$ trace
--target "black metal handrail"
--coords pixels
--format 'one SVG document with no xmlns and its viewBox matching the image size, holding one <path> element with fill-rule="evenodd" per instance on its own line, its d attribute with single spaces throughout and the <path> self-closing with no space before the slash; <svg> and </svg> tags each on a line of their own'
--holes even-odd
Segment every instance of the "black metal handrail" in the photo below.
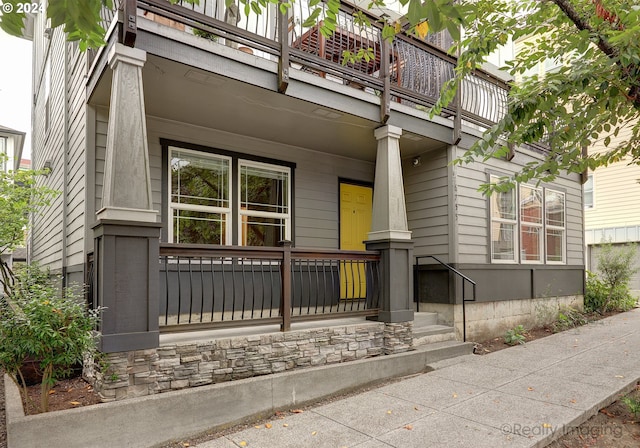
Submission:
<svg viewBox="0 0 640 448">
<path fill-rule="evenodd" d="M 433 259 L 446 268 L 451 272 L 452 272 L 462 279 L 462 300 L 463 322 L 463 341 L 466 342 L 466 315 L 465 302 L 476 302 L 476 282 L 450 265 L 444 262 L 432 255 L 416 256 L 416 268 L 420 266 L 420 259 L 429 258 Z M 465 287 L 467 281 L 472 285 L 472 293 L 473 297 L 470 299 L 466 299 L 466 292 Z M 414 284 L 417 285 L 417 281 L 414 278 Z M 417 293 L 417 287 L 416 285 L 415 290 Z M 418 300 L 418 307 L 420 302 Z"/>
</svg>

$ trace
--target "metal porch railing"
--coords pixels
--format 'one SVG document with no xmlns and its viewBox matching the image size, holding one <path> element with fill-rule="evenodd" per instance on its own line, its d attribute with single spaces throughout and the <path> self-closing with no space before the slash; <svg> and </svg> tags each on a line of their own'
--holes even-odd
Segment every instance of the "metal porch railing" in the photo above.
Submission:
<svg viewBox="0 0 640 448">
<path fill-rule="evenodd" d="M 279 323 L 283 331 L 289 330 L 292 321 L 313 320 L 360 316 L 374 316 L 378 314 L 380 295 L 379 253 L 370 251 L 363 252 L 328 250 L 312 250 L 292 248 L 288 245 L 276 248 L 266 247 L 212 246 L 164 244 L 160 244 L 160 327 L 162 331 L 177 331 L 226 326 L 241 326 Z"/>
</svg>

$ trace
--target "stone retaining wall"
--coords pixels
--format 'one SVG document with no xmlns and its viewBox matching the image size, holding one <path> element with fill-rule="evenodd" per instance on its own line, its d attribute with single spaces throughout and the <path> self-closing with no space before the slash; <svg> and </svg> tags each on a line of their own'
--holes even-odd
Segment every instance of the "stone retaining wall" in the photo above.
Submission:
<svg viewBox="0 0 640 448">
<path fill-rule="evenodd" d="M 399 353 L 412 349 L 412 322 L 388 324 L 380 322 L 368 322 L 362 324 L 250 336 L 225 338 L 163 345 L 156 349 L 103 354 L 95 361 L 85 365 L 85 376 L 94 386 L 105 402 L 257 376 L 305 367 L 339 363 L 381 355 Z"/>
</svg>

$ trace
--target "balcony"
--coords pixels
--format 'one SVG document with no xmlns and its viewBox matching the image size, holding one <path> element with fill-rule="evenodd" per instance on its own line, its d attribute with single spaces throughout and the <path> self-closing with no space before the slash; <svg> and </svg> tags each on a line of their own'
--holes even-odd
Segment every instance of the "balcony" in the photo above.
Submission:
<svg viewBox="0 0 640 448">
<path fill-rule="evenodd" d="M 425 41 L 401 33 L 390 43 L 382 38 L 382 28 L 377 17 L 345 2 L 335 18 L 337 24 L 335 32 L 324 36 L 318 23 L 305 27 L 313 9 L 305 0 L 295 0 L 285 15 L 272 3 L 260 7 L 258 2 L 251 2 L 263 12 L 258 13 L 238 0 L 227 7 L 224 1 L 200 0 L 199 5 L 173 4 L 165 0 L 122 0 L 116 11 L 104 11 L 104 27 L 111 31 L 116 30 L 118 21 L 122 28 L 124 15 L 129 18 L 127 32 L 121 33 L 123 42 L 134 43 L 136 35 L 136 23 L 146 20 L 170 28 L 173 39 L 182 40 L 179 33 L 183 33 L 185 41 L 192 41 L 196 37 L 239 53 L 243 52 L 278 65 L 278 91 L 285 93 L 293 71 L 308 74 L 362 91 L 380 105 L 380 121 L 385 123 L 394 104 L 400 104 L 425 112 L 435 103 L 444 84 L 453 77 L 456 59 L 446 52 L 449 43 L 446 34 L 429 35 Z M 489 127 L 499 120 L 506 111 L 508 84 L 487 72 L 479 70 L 464 81 L 456 100 L 440 113 L 444 119 L 453 121 L 459 130 L 461 122 L 483 129 Z M 360 49 L 366 53 L 366 57 L 345 62 L 345 52 L 357 53 Z M 367 24 L 357 19 L 360 14 L 370 19 Z"/>
</svg>

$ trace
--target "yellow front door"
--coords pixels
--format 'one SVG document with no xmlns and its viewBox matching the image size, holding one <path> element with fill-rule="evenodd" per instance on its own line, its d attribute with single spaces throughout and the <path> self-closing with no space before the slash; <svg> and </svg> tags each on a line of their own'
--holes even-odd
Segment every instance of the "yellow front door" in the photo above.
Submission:
<svg viewBox="0 0 640 448">
<path fill-rule="evenodd" d="M 372 204 L 372 188 L 363 186 L 344 183 L 340 183 L 340 250 L 365 250 L 365 241 L 371 228 Z M 364 263 L 348 262 L 341 263 L 341 298 L 345 299 L 366 298 L 366 279 Z"/>
</svg>

